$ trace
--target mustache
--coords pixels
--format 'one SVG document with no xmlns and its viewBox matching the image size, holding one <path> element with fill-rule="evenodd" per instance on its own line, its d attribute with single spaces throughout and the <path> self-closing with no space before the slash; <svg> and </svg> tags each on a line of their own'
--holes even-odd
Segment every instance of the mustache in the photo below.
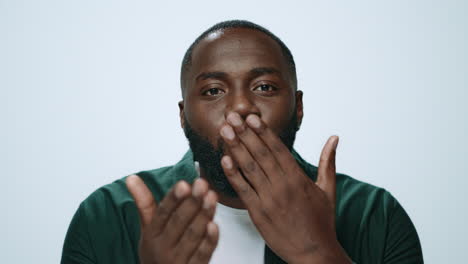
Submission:
<svg viewBox="0 0 468 264">
<path fill-rule="evenodd" d="M 201 170 L 203 170 L 206 179 L 212 188 L 213 188 L 218 192 L 222 193 L 230 197 L 238 197 L 235 191 L 225 175 L 221 165 L 221 159 L 224 155 L 224 141 L 220 138 L 218 139 L 216 148 L 209 142 L 208 138 L 203 136 L 195 131 L 187 120 L 185 120 L 184 132 L 186 137 L 188 140 L 191 151 L 192 150 L 194 161 L 198 162 Z"/>
</svg>

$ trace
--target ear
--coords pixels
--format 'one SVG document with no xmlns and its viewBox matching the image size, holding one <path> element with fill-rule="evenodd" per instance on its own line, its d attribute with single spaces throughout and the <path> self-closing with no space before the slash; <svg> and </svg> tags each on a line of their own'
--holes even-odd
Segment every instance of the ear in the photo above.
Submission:
<svg viewBox="0 0 468 264">
<path fill-rule="evenodd" d="M 297 127 L 297 129 L 298 131 L 301 125 L 304 113 L 303 110 L 303 93 L 301 90 L 297 90 L 299 91 L 296 91 L 296 107 L 297 123 L 298 121 Z"/>
<path fill-rule="evenodd" d="M 184 128 L 185 126 L 185 122 L 184 105 L 184 101 L 182 100 L 183 101 L 179 101 L 178 104 L 180 112 L 179 114 L 180 118 L 181 127 Z"/>
</svg>

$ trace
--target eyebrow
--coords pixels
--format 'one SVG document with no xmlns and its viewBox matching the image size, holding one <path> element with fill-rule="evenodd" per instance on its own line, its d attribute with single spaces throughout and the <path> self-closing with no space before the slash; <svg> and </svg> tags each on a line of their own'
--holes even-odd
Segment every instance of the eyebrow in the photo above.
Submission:
<svg viewBox="0 0 468 264">
<path fill-rule="evenodd" d="M 227 73 L 223 72 L 202 72 L 204 73 L 200 73 L 196 78 L 196 81 L 202 80 L 213 79 L 227 79 Z"/>
<path fill-rule="evenodd" d="M 255 68 L 251 70 L 250 69 L 250 74 L 254 76 L 252 77 L 256 77 L 255 78 L 263 75 L 272 74 L 278 74 L 282 73 L 277 69 L 272 67 L 257 67 L 259 68 Z"/>
<path fill-rule="evenodd" d="M 254 68 L 249 71 L 249 76 L 250 74 L 252 78 L 256 78 L 263 75 L 272 74 L 278 74 L 282 73 L 277 69 L 272 67 L 256 67 L 258 68 Z M 202 80 L 213 79 L 219 79 L 223 80 L 227 79 L 228 75 L 226 72 L 214 71 L 216 72 L 203 72 L 199 74 L 196 78 L 196 81 Z"/>
</svg>

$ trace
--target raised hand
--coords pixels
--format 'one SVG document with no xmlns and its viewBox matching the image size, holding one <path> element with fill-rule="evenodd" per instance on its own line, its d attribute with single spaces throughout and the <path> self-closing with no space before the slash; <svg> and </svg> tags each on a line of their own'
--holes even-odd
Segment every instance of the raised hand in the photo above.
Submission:
<svg viewBox="0 0 468 264">
<path fill-rule="evenodd" d="M 141 178 L 133 174 L 126 179 L 126 185 L 134 199 L 140 216 L 141 232 L 139 244 L 139 255 L 141 264 L 163 264 L 167 263 L 186 264 L 197 264 L 208 263 L 217 244 L 219 233 L 217 225 L 213 221 L 217 199 L 216 193 L 208 188 L 208 183 L 202 179 L 197 179 L 192 186 L 183 181 L 177 183 L 158 205 L 155 201 L 151 192 L 144 183 Z"/>
<path fill-rule="evenodd" d="M 249 115 L 244 122 L 237 113 L 232 112 L 227 117 L 227 124 L 221 128 L 220 133 L 226 144 L 229 155 L 223 156 L 222 165 L 228 179 L 248 210 L 252 220 L 270 248 L 284 260 L 290 263 L 352 263 L 336 239 L 334 212 L 336 192 L 335 156 L 338 138 L 334 136 L 329 138 L 323 149 L 319 165 L 317 182 L 315 183 L 307 177 L 287 148 L 273 131 L 266 126 L 257 115 Z"/>
</svg>

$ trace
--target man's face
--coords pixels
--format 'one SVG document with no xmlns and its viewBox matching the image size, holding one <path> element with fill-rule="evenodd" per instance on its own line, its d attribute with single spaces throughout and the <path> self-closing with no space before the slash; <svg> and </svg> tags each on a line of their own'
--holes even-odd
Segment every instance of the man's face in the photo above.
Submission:
<svg viewBox="0 0 468 264">
<path fill-rule="evenodd" d="M 236 196 L 222 172 L 220 160 L 225 150 L 219 132 L 222 125 L 226 123 L 226 117 L 229 112 L 237 112 L 243 119 L 250 114 L 256 114 L 291 148 L 293 143 L 296 130 L 302 119 L 302 92 L 295 92 L 286 59 L 283 55 L 278 44 L 266 35 L 255 30 L 238 28 L 221 31 L 210 35 L 199 43 L 192 52 L 192 64 L 185 76 L 184 82 L 184 100 L 179 103 L 181 114 L 181 122 L 195 157 L 204 171 L 208 180 L 215 189 L 231 196 Z"/>
</svg>

